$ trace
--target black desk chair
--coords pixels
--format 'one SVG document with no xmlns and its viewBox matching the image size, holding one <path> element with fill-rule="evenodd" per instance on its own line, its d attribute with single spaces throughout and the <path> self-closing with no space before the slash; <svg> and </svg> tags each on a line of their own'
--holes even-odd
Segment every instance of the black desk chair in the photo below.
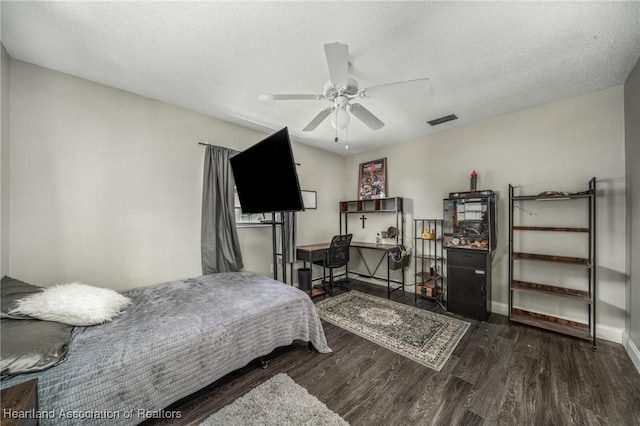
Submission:
<svg viewBox="0 0 640 426">
<path fill-rule="evenodd" d="M 342 288 L 348 291 L 351 289 L 342 283 L 349 281 L 347 280 L 343 280 L 338 282 L 334 282 L 333 269 L 346 266 L 349 261 L 350 245 L 352 238 L 352 234 L 347 234 L 345 235 L 335 235 L 332 239 L 323 264 L 324 267 L 329 268 L 329 285 L 327 290 L 325 287 L 325 291 L 328 291 L 329 295 L 333 295 L 333 288 L 336 287 Z M 323 284 L 327 283 L 324 280 Z"/>
</svg>

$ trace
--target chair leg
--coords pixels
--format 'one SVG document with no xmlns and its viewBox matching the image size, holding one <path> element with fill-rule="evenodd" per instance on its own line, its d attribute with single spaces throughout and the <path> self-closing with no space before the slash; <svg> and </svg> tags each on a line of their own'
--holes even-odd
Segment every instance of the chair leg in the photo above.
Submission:
<svg viewBox="0 0 640 426">
<path fill-rule="evenodd" d="M 334 288 L 333 279 L 333 268 L 329 268 L 329 293 L 332 297 L 334 295 L 333 288 Z"/>
<path fill-rule="evenodd" d="M 324 292 L 324 294 L 325 298 L 327 294 L 331 295 L 330 289 L 328 285 L 329 284 L 327 280 L 326 273 L 326 266 L 327 265 L 323 264 L 323 271 L 321 283 L 322 284 L 322 288 Z"/>
<path fill-rule="evenodd" d="M 331 285 L 332 289 L 335 287 L 341 288 L 345 290 L 346 291 L 351 291 L 351 289 L 348 284 L 349 284 L 351 280 L 349 279 L 340 280 L 336 283 L 333 282 L 333 278 L 331 275 Z M 331 272 L 333 271 L 332 269 Z M 345 283 L 347 284 L 342 284 Z"/>
</svg>

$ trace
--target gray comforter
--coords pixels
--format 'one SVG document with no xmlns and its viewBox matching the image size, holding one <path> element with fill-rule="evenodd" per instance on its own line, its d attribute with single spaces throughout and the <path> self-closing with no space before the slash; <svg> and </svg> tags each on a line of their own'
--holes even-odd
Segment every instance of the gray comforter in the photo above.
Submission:
<svg viewBox="0 0 640 426">
<path fill-rule="evenodd" d="M 40 425 L 67 424 L 100 424 L 119 425 L 136 424 L 149 418 L 159 416 L 162 409 L 259 357 L 268 354 L 278 347 L 289 345 L 297 340 L 311 342 L 318 352 L 329 352 L 322 326 L 312 301 L 303 291 L 250 272 L 215 274 L 138 289 L 125 293 L 133 302 L 122 315 L 112 322 L 97 326 L 75 327 L 66 361 L 43 372 L 20 375 L 2 382 L 2 388 L 38 377 Z M 177 413 L 165 413 L 164 417 L 181 415 Z"/>
</svg>

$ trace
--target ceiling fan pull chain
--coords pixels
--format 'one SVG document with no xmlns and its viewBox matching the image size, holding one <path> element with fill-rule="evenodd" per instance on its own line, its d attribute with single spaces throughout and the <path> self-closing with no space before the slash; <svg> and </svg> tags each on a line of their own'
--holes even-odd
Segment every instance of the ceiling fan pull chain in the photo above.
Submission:
<svg viewBox="0 0 640 426">
<path fill-rule="evenodd" d="M 336 144 L 339 140 L 338 135 L 338 126 L 334 126 L 335 128 L 335 137 L 334 141 Z M 335 114 L 336 120 L 337 122 L 338 108 L 335 108 Z"/>
<path fill-rule="evenodd" d="M 348 148 L 349 132 L 348 126 L 345 130 L 346 134 L 346 138 L 345 149 L 348 150 L 349 146 Z"/>
</svg>

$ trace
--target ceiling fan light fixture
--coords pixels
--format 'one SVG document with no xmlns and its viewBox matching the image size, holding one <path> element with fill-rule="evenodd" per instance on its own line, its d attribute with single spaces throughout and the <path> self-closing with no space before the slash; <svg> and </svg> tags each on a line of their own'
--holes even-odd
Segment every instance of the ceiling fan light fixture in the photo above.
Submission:
<svg viewBox="0 0 640 426">
<path fill-rule="evenodd" d="M 345 129 L 348 127 L 350 120 L 350 116 L 346 109 L 346 105 L 337 105 L 335 108 L 335 112 L 331 116 L 331 123 L 334 128 L 339 129 Z"/>
<path fill-rule="evenodd" d="M 321 110 L 302 130 L 306 132 L 314 131 L 328 116 L 335 131 L 334 141 L 338 142 L 338 130 L 348 131 L 351 115 L 372 130 L 378 130 L 386 125 L 362 104 L 353 102 L 357 98 L 366 99 L 386 94 L 423 93 L 430 89 L 430 83 L 428 78 L 422 78 L 383 84 L 366 88 L 360 88 L 357 81 L 349 76 L 350 63 L 349 58 L 349 47 L 345 44 L 337 42 L 324 44 L 326 60 L 328 67 L 330 78 L 324 85 L 322 94 L 288 94 L 260 95 L 259 99 L 263 101 L 308 100 L 326 100 L 333 104 Z"/>
</svg>

